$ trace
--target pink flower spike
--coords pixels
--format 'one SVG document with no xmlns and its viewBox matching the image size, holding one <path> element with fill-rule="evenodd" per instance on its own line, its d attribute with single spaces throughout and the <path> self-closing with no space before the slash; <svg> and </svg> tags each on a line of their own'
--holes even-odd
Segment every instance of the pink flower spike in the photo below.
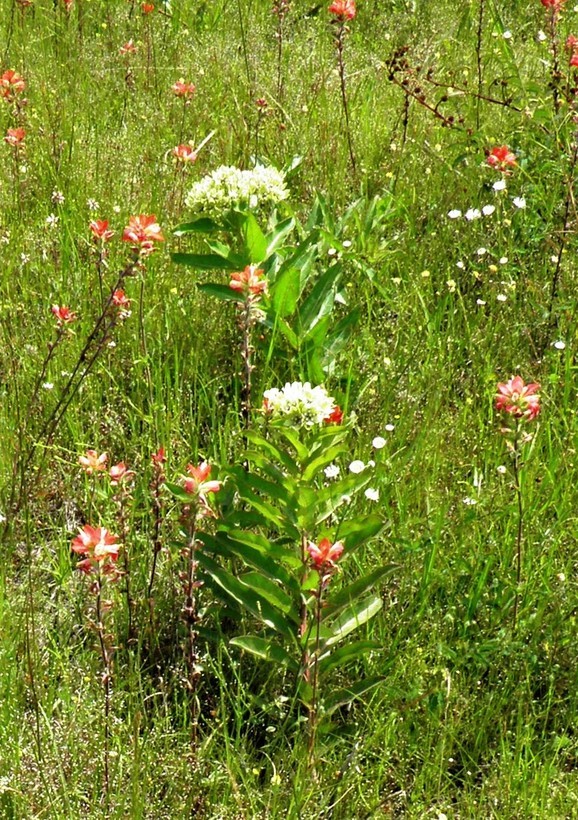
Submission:
<svg viewBox="0 0 578 820">
<path fill-rule="evenodd" d="M 58 327 L 61 327 L 66 324 L 70 324 L 77 320 L 77 314 L 68 307 L 63 305 L 61 306 L 55 304 L 51 306 L 51 311 L 56 318 Z"/>
<path fill-rule="evenodd" d="M 507 145 L 493 147 L 487 157 L 487 164 L 496 169 L 502 171 L 504 171 L 511 167 L 515 166 L 517 163 L 516 155 L 509 149 Z"/>
<path fill-rule="evenodd" d="M 541 3 L 544 7 L 552 9 L 557 14 L 563 7 L 565 0 L 541 0 Z"/>
<path fill-rule="evenodd" d="M 335 562 L 339 560 L 344 550 L 344 546 L 342 542 L 338 541 L 332 544 L 328 538 L 323 538 L 318 545 L 311 541 L 308 544 L 307 549 L 314 568 L 320 571 L 335 567 Z"/>
<path fill-rule="evenodd" d="M 341 424 L 343 420 L 343 412 L 339 406 L 336 404 L 330 415 L 327 416 L 324 420 L 325 423 L 330 424 Z"/>
<path fill-rule="evenodd" d="M 4 141 L 8 144 L 13 147 L 17 147 L 23 143 L 26 135 L 26 132 L 24 128 L 19 127 L 17 128 L 8 128 Z"/>
<path fill-rule="evenodd" d="M 131 39 L 124 44 L 124 45 L 119 48 L 119 53 L 124 56 L 126 56 L 137 52 L 137 49 L 132 39 Z"/>
<path fill-rule="evenodd" d="M 0 76 L 0 96 L 10 102 L 14 100 L 18 94 L 24 91 L 26 87 L 26 83 L 21 75 L 19 75 L 16 71 L 9 69 Z"/>
<path fill-rule="evenodd" d="M 193 146 L 189 144 L 181 144 L 172 149 L 172 156 L 178 161 L 185 163 L 194 163 L 197 159 L 197 154 L 195 151 Z"/>
<path fill-rule="evenodd" d="M 265 293 L 267 289 L 267 281 L 264 277 L 264 270 L 258 269 L 256 265 L 249 265 L 241 272 L 232 272 L 229 287 L 235 291 L 247 295 L 251 294 L 253 295 Z"/>
<path fill-rule="evenodd" d="M 109 228 L 109 224 L 108 220 L 94 220 L 89 223 L 89 228 L 95 241 L 108 242 L 113 237 L 115 232 Z"/>
<path fill-rule="evenodd" d="M 536 383 L 525 384 L 520 376 L 515 376 L 505 383 L 499 383 L 497 387 L 498 391 L 495 397 L 495 406 L 498 411 L 503 411 L 518 419 L 523 419 L 530 421 L 536 418 L 540 412 L 540 398 L 539 393 L 540 385 Z"/>
<path fill-rule="evenodd" d="M 143 14 L 143 15 L 147 15 L 151 13 L 155 10 L 155 7 L 153 3 L 143 2 L 141 5 L 141 10 Z"/>
<path fill-rule="evenodd" d="M 135 474 L 134 470 L 129 470 L 124 462 L 121 462 L 110 467 L 109 473 L 110 481 L 112 486 L 116 486 L 123 482 L 129 481 L 134 478 Z"/>
<path fill-rule="evenodd" d="M 184 78 L 181 78 L 171 86 L 171 89 L 176 96 L 182 97 L 186 99 L 190 99 L 194 94 L 196 90 L 196 86 L 192 83 L 185 82 Z"/>
<path fill-rule="evenodd" d="M 112 534 L 104 527 L 94 527 L 86 525 L 72 541 L 71 547 L 74 552 L 85 557 L 76 567 L 87 574 L 100 566 L 106 573 L 114 569 L 114 564 L 117 560 L 119 551 L 118 536 Z"/>
<path fill-rule="evenodd" d="M 197 495 L 203 501 L 205 501 L 205 495 L 209 493 L 217 493 L 221 488 L 222 482 L 214 480 L 210 481 L 211 467 L 205 460 L 197 467 L 191 464 L 187 465 L 187 472 L 189 477 L 184 480 L 184 488 L 187 493 L 191 495 Z"/>
<path fill-rule="evenodd" d="M 134 250 L 138 252 L 140 256 L 149 256 L 154 250 L 154 243 L 164 241 L 164 237 L 160 226 L 157 222 L 155 214 L 149 215 L 142 214 L 138 216 L 131 216 L 129 219 L 129 225 L 123 230 L 122 240 L 131 243 Z"/>
<path fill-rule="evenodd" d="M 336 16 L 340 21 L 351 20 L 355 18 L 356 14 L 356 7 L 355 0 L 336 0 L 328 7 L 328 12 Z"/>
<path fill-rule="evenodd" d="M 87 475 L 91 475 L 97 472 L 102 472 L 106 470 L 108 456 L 106 452 L 99 455 L 94 449 L 87 449 L 85 456 L 80 456 L 78 462 Z"/>
<path fill-rule="evenodd" d="M 156 453 L 151 454 L 151 460 L 154 465 L 160 465 L 164 464 L 167 460 L 164 447 L 160 446 Z"/>
</svg>

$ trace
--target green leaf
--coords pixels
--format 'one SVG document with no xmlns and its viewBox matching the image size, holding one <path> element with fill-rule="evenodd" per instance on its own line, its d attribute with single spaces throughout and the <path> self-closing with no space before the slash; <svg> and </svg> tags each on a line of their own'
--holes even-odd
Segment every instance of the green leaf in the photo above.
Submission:
<svg viewBox="0 0 578 820">
<path fill-rule="evenodd" d="M 178 264 L 182 264 L 186 266 L 196 268 L 200 270 L 213 270 L 218 269 L 232 271 L 237 271 L 240 266 L 217 254 L 201 254 L 179 253 L 174 253 L 170 255 L 174 262 Z"/>
<path fill-rule="evenodd" d="M 178 500 L 182 502 L 190 504 L 193 497 L 188 493 L 186 491 L 183 486 L 169 482 L 165 482 L 164 486 L 168 489 L 171 494 Z"/>
<path fill-rule="evenodd" d="M 265 258 L 268 259 L 276 251 L 288 234 L 292 232 L 295 226 L 295 221 L 293 217 L 289 217 L 276 225 L 274 230 L 267 236 L 267 245 Z"/>
<path fill-rule="evenodd" d="M 295 673 L 299 671 L 299 663 L 282 647 L 267 639 L 258 636 L 246 635 L 231 639 L 229 643 L 262 659 L 274 662 L 285 666 Z"/>
<path fill-rule="evenodd" d="M 337 264 L 329 268 L 317 281 L 309 294 L 300 307 L 299 314 L 300 334 L 303 339 L 321 319 L 332 311 L 340 273 L 340 266 Z"/>
<path fill-rule="evenodd" d="M 197 286 L 201 291 L 222 301 L 232 301 L 239 302 L 243 300 L 236 291 L 233 290 L 228 286 L 215 283 L 197 283 Z"/>
<path fill-rule="evenodd" d="M 300 274 L 296 268 L 288 268 L 277 276 L 274 283 L 271 287 L 272 307 L 276 315 L 280 317 L 284 317 L 292 315 L 296 308 L 301 291 Z"/>
<path fill-rule="evenodd" d="M 346 688 L 341 689 L 326 697 L 323 702 L 324 714 L 328 717 L 339 708 L 347 705 L 368 692 L 386 680 L 385 676 L 374 676 L 353 684 Z"/>
<path fill-rule="evenodd" d="M 325 641 L 325 646 L 329 647 L 339 642 L 354 630 L 363 625 L 377 614 L 382 609 L 383 602 L 380 596 L 372 596 L 371 597 L 352 603 L 329 627 L 332 633 L 330 637 Z"/>
<path fill-rule="evenodd" d="M 299 624 L 299 616 L 295 608 L 293 599 L 285 592 L 272 580 L 266 576 L 258 572 L 251 571 L 244 573 L 240 576 L 240 580 L 260 595 L 266 599 L 274 606 L 290 618 L 295 624 Z"/>
<path fill-rule="evenodd" d="M 360 516 L 342 523 L 337 534 L 338 539 L 344 542 L 346 549 L 348 553 L 357 548 L 366 541 L 377 536 L 384 528 L 386 523 L 382 517 L 375 513 L 371 513 L 364 516 Z"/>
<path fill-rule="evenodd" d="M 295 475 L 298 471 L 298 464 L 284 451 L 279 448 L 269 440 L 265 438 L 253 430 L 247 430 L 244 435 L 249 442 L 263 452 L 268 452 L 277 463 L 282 465 L 287 469 L 290 474 Z"/>
<path fill-rule="evenodd" d="M 223 229 L 218 224 L 211 219 L 206 217 L 201 217 L 191 222 L 183 223 L 173 229 L 173 234 L 176 236 L 180 236 L 191 232 L 212 233 Z"/>
<path fill-rule="evenodd" d="M 255 543 L 251 544 L 247 538 L 242 538 L 243 534 L 236 538 L 225 530 L 220 530 L 214 535 L 206 533 L 199 534 L 199 539 L 204 545 L 204 549 L 227 559 L 239 559 L 247 566 L 253 567 L 266 576 L 283 584 L 288 589 L 298 590 L 298 583 L 291 573 L 279 562 L 287 557 L 283 548 L 278 548 L 282 555 L 276 554 L 277 550 L 264 539 L 267 546 L 260 549 Z"/>
<path fill-rule="evenodd" d="M 264 261 L 267 257 L 267 253 L 268 241 L 259 226 L 255 217 L 252 213 L 247 213 L 243 226 L 243 233 L 247 254 L 251 264 L 258 264 Z"/>
<path fill-rule="evenodd" d="M 197 550 L 196 555 L 199 564 L 213 583 L 212 588 L 216 595 L 219 588 L 228 596 L 241 605 L 255 617 L 269 627 L 283 634 L 293 642 L 295 641 L 295 632 L 292 620 L 273 606 L 269 600 L 245 584 L 215 562 L 202 550 Z"/>
<path fill-rule="evenodd" d="M 319 455 L 307 463 L 306 468 L 303 473 L 303 481 L 309 481 L 315 477 L 326 466 L 332 462 L 344 452 L 345 448 L 345 444 L 341 443 L 327 449 Z"/>
<path fill-rule="evenodd" d="M 335 615 L 346 606 L 351 605 L 369 590 L 384 577 L 393 573 L 398 568 L 394 565 L 387 565 L 376 569 L 359 579 L 353 582 L 329 597 L 323 612 L 324 619 Z"/>
<path fill-rule="evenodd" d="M 376 641 L 365 640 L 351 643 L 334 651 L 328 652 L 321 656 L 318 663 L 320 673 L 323 674 L 328 672 L 332 669 L 345 666 L 370 651 L 383 649 L 383 645 Z"/>
</svg>

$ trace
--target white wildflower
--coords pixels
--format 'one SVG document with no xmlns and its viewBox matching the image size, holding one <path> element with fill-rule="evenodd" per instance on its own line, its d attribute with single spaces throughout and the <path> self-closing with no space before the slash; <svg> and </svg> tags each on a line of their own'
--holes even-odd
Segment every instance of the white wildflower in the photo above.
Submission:
<svg viewBox="0 0 578 820">
<path fill-rule="evenodd" d="M 467 497 L 463 499 L 463 503 L 468 506 L 472 506 L 477 504 L 478 503 L 476 499 L 469 497 Z"/>
<path fill-rule="evenodd" d="M 379 490 L 374 488 L 367 488 L 364 494 L 367 499 L 375 502 L 379 501 Z"/>
<path fill-rule="evenodd" d="M 284 418 L 299 426 L 311 427 L 324 422 L 336 408 L 336 403 L 323 386 L 312 387 L 310 383 L 292 382 L 294 383 L 286 383 L 282 389 L 273 388 L 264 392 L 265 410 L 273 418 Z"/>
<path fill-rule="evenodd" d="M 488 216 L 492 215 L 495 211 L 496 209 L 494 205 L 486 205 L 482 207 L 482 213 L 484 216 Z"/>
<path fill-rule="evenodd" d="M 516 208 L 521 209 L 525 209 L 526 207 L 526 201 L 524 197 L 516 197 L 514 198 L 513 199 L 513 203 Z"/>
<path fill-rule="evenodd" d="M 501 179 L 496 181 L 493 185 L 493 190 L 497 191 L 501 191 L 506 189 L 506 183 L 505 179 Z"/>
<path fill-rule="evenodd" d="M 92 212 L 96 212 L 100 209 L 100 205 L 99 204 L 95 199 L 91 198 L 90 197 L 87 201 L 87 206 L 88 210 Z"/>
<path fill-rule="evenodd" d="M 373 439 L 372 444 L 372 445 L 374 449 L 381 449 L 386 446 L 386 441 L 384 437 L 378 436 Z"/>
<path fill-rule="evenodd" d="M 507 473 L 507 469 L 506 466 L 502 465 L 501 465 L 497 467 L 497 472 L 501 475 L 503 475 Z"/>
<path fill-rule="evenodd" d="M 504 256 L 499 259 L 499 264 L 503 265 L 507 264 L 509 258 Z"/>
<path fill-rule="evenodd" d="M 466 220 L 471 221 L 481 218 L 481 211 L 475 208 L 471 208 L 466 211 L 465 216 Z"/>
<path fill-rule="evenodd" d="M 385 425 L 385 430 L 388 432 L 393 432 L 396 426 L 390 423 Z"/>
<path fill-rule="evenodd" d="M 289 195 L 285 180 L 284 174 L 275 168 L 258 165 L 252 170 L 243 170 L 229 166 L 222 166 L 193 185 L 186 198 L 186 204 L 191 210 L 217 218 L 221 216 L 231 209 L 247 207 L 254 209 L 275 204 L 286 199 Z"/>
<path fill-rule="evenodd" d="M 324 470 L 325 477 L 329 479 L 337 478 L 340 474 L 340 469 L 338 465 L 334 464 L 329 464 Z"/>
<path fill-rule="evenodd" d="M 46 219 L 45 221 L 47 226 L 51 228 L 55 228 L 58 225 L 59 219 L 55 214 L 50 214 Z"/>
<path fill-rule="evenodd" d="M 479 257 L 483 256 L 487 254 L 487 249 L 484 247 L 479 247 L 476 252 Z"/>
<path fill-rule="evenodd" d="M 448 212 L 447 216 L 451 219 L 455 219 L 459 218 L 463 215 L 462 214 L 461 210 L 457 209 L 453 209 Z"/>
<path fill-rule="evenodd" d="M 355 460 L 350 463 L 349 468 L 350 472 L 357 474 L 361 473 L 365 469 L 365 465 L 363 461 L 359 460 Z"/>
<path fill-rule="evenodd" d="M 564 350 L 566 346 L 565 342 L 561 340 L 559 340 L 555 342 L 554 341 L 553 345 L 555 349 L 560 350 Z"/>
<path fill-rule="evenodd" d="M 64 196 L 62 192 L 58 190 L 54 190 L 51 195 L 51 199 L 54 204 L 60 204 L 58 205 L 64 204 L 65 200 Z"/>
<path fill-rule="evenodd" d="M 507 300 L 507 296 L 504 294 L 498 294 L 496 298 L 498 302 L 506 302 Z"/>
</svg>

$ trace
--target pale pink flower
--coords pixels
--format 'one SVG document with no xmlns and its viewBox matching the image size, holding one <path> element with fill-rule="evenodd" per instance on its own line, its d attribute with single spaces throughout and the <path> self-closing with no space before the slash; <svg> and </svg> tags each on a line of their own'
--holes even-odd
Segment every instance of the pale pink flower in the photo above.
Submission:
<svg viewBox="0 0 578 820">
<path fill-rule="evenodd" d="M 264 277 L 264 271 L 255 265 L 249 265 L 241 272 L 232 272 L 229 287 L 235 291 L 246 295 L 250 294 L 254 295 L 266 292 L 267 286 L 267 281 Z"/>
<path fill-rule="evenodd" d="M 197 154 L 194 148 L 191 144 L 181 144 L 172 149 L 172 154 L 175 159 L 184 163 L 194 163 L 197 159 Z"/>
<path fill-rule="evenodd" d="M 192 83 L 185 82 L 184 78 L 181 78 L 172 85 L 171 89 L 175 95 L 188 99 L 192 98 L 196 90 L 196 86 Z"/>
<path fill-rule="evenodd" d="M 355 0 L 334 0 L 334 2 L 329 6 L 328 11 L 342 21 L 355 19 L 356 13 L 356 7 Z"/>
<path fill-rule="evenodd" d="M 108 242 L 113 237 L 115 232 L 109 228 L 109 224 L 108 220 L 92 220 L 89 224 L 89 228 L 95 241 Z"/>
<path fill-rule="evenodd" d="M 328 538 L 323 538 L 318 545 L 311 541 L 307 544 L 307 549 L 313 565 L 316 570 L 323 571 L 335 567 L 335 562 L 339 560 L 344 550 L 344 546 L 342 542 L 338 541 L 333 544 Z"/>
<path fill-rule="evenodd" d="M 66 324 L 70 324 L 77 320 L 77 314 L 68 307 L 63 305 L 61 306 L 55 304 L 51 306 L 51 311 L 56 318 L 58 327 L 61 327 Z"/>
<path fill-rule="evenodd" d="M 131 243 L 134 250 L 138 251 L 141 256 L 148 256 L 154 251 L 154 243 L 164 241 L 164 236 L 154 214 L 150 215 L 141 214 L 137 216 L 131 216 L 129 219 L 129 225 L 123 230 L 122 240 Z"/>
<path fill-rule="evenodd" d="M 25 129 L 21 127 L 16 128 L 8 128 L 4 141 L 13 147 L 17 147 L 23 143 L 26 135 Z"/>
<path fill-rule="evenodd" d="M 497 387 L 498 391 L 495 397 L 495 405 L 497 410 L 506 412 L 516 418 L 530 421 L 537 417 L 540 412 L 540 398 L 539 393 L 540 385 L 536 383 L 525 384 L 520 376 L 515 376 L 505 383 L 499 383 Z"/>
<path fill-rule="evenodd" d="M 134 43 L 132 39 L 131 39 L 124 44 L 124 45 L 119 48 L 119 53 L 124 56 L 135 53 L 137 52 L 137 48 Z"/>
<path fill-rule="evenodd" d="M 111 485 L 115 486 L 123 482 L 130 481 L 135 476 L 135 472 L 133 470 L 129 470 L 124 462 L 121 462 L 110 467 L 109 474 Z"/>
<path fill-rule="evenodd" d="M 86 525 L 72 541 L 71 547 L 74 552 L 86 557 L 76 565 L 80 571 L 87 573 L 97 569 L 102 569 L 106 574 L 114 571 L 119 551 L 118 536 L 112 534 L 104 527 L 94 527 Z"/>
<path fill-rule="evenodd" d="M 0 97 L 2 97 L 8 101 L 13 101 L 19 93 L 25 90 L 26 84 L 22 76 L 18 74 L 14 69 L 8 69 L 0 77 Z"/>
<path fill-rule="evenodd" d="M 212 468 L 205 460 L 197 467 L 191 464 L 187 465 L 187 472 L 189 477 L 184 480 L 184 489 L 188 494 L 197 496 L 204 501 L 206 494 L 218 492 L 221 488 L 222 482 L 215 480 L 209 480 Z"/>
<path fill-rule="evenodd" d="M 106 470 L 108 456 L 106 452 L 99 454 L 94 449 L 88 449 L 85 455 L 78 458 L 78 462 L 86 474 L 91 475 L 97 472 L 102 472 Z"/>
</svg>

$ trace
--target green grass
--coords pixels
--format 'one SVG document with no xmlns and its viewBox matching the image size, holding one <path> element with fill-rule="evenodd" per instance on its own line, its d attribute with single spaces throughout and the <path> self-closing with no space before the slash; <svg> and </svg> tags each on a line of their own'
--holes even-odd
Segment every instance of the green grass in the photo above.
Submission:
<svg viewBox="0 0 578 820">
<path fill-rule="evenodd" d="M 14 67 L 28 82 L 20 118 L 0 98 L 0 132 L 21 122 L 28 132 L 24 150 L 0 144 L 0 511 L 3 515 L 0 575 L 0 818 L 379 818 L 562 818 L 578 816 L 576 573 L 577 390 L 575 298 L 574 95 L 554 114 L 550 82 L 546 11 L 539 2 L 485 3 L 481 55 L 483 94 L 512 104 L 476 101 L 478 2 L 361 0 L 344 47 L 357 175 L 350 169 L 328 6 L 293 0 L 284 27 L 282 100 L 278 98 L 275 18 L 266 0 L 173 0 L 171 13 L 142 16 L 139 2 L 76 0 L 68 16 L 61 1 L 37 0 L 28 10 L 3 0 L 0 17 L 1 71 Z M 292 676 L 240 653 L 227 640 L 243 631 L 204 594 L 199 749 L 192 760 L 178 577 L 178 505 L 166 498 L 163 544 L 155 587 L 156 633 L 151 635 L 146 595 L 151 563 L 150 454 L 165 445 L 171 480 L 204 457 L 226 470 L 241 454 L 238 332 L 233 305 L 213 302 L 195 286 L 221 276 L 174 265 L 170 252 L 203 249 L 202 240 L 171 237 L 171 229 L 189 218 L 182 196 L 193 182 L 223 163 L 249 167 L 255 153 L 280 168 L 303 158 L 290 180 L 288 212 L 305 222 L 319 192 L 327 202 L 317 268 L 323 272 L 338 248 L 344 267 L 343 300 L 360 311 L 360 322 L 327 379 L 328 389 L 355 415 L 350 458 L 378 459 L 374 482 L 380 501 L 355 501 L 359 511 L 379 511 L 387 524 L 382 534 L 344 564 L 343 582 L 385 563 L 396 567 L 382 584 L 383 610 L 361 633 L 381 646 L 351 667 L 350 680 L 384 673 L 384 683 L 337 715 L 317 743 L 317 781 L 308 769 L 304 714 L 295 706 Z M 84 522 L 116 527 L 111 495 L 81 475 L 76 459 L 91 447 L 137 470 L 129 540 L 138 635 L 128 645 L 126 601 L 118 591 L 109 624 L 114 646 L 109 801 L 102 797 L 104 727 L 102 673 L 86 580 L 77 573 L 69 541 Z M 120 236 L 131 214 L 155 213 L 168 241 L 147 261 L 144 277 L 126 280 L 133 315 L 118 329 L 48 443 L 38 436 L 99 312 L 98 278 L 88 222 L 108 218 L 116 231 L 104 276 L 109 287 L 128 256 Z M 497 470 L 510 462 L 492 400 L 496 384 L 516 373 L 542 384 L 542 410 L 524 472 L 524 546 L 518 629 L 512 631 L 517 517 L 512 477 Z M 255 392 L 307 376 L 307 355 L 281 355 L 267 337 L 257 343 Z M 81 317 L 54 357 L 34 402 L 30 398 L 55 328 L 50 305 L 70 305 Z M 406 44 L 410 86 L 430 105 L 456 121 L 448 128 L 415 98 L 409 101 L 404 128 L 404 92 L 389 79 L 392 53 Z M 500 174 L 485 165 L 485 150 L 507 143 L 519 157 L 504 193 L 491 189 Z M 15 462 L 35 441 L 39 444 L 27 468 L 28 488 L 15 515 L 10 508 Z M 182 141 L 198 144 L 213 131 L 196 164 L 179 176 L 169 152 Z M 568 75 L 564 39 L 578 24 L 569 4 L 559 22 L 562 89 Z M 180 76 L 198 87 L 189 106 L 170 91 Z M 472 222 L 446 215 L 492 204 L 496 212 Z M 139 51 L 123 59 L 117 50 L 132 37 Z M 560 252 L 559 287 L 551 305 L 552 281 Z M 378 456 L 370 448 L 376 434 L 388 441 Z M 256 98 L 269 103 L 259 125 Z M 336 671 L 331 686 L 344 686 L 348 677 Z M 515 208 L 512 197 L 526 197 L 526 208 Z"/>
</svg>

